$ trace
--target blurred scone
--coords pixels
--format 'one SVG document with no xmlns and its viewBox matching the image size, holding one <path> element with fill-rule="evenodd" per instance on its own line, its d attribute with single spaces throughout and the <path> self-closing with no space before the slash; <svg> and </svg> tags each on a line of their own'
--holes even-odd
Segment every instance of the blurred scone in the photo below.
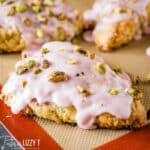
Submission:
<svg viewBox="0 0 150 150">
<path fill-rule="evenodd" d="M 83 28 L 83 22 L 80 16 L 77 11 L 72 10 L 69 6 L 67 6 L 60 0 L 35 0 L 31 1 L 29 0 L 25 1 L 19 0 L 9 0 L 5 1 L 1 1 L 0 4 L 0 52 L 16 52 L 24 49 L 29 50 L 39 49 L 40 46 L 46 42 L 59 40 L 62 41 L 70 41 L 81 33 Z"/>
<path fill-rule="evenodd" d="M 137 40 L 141 39 L 143 34 L 150 34 L 150 0 L 96 0 L 96 1 L 91 10 L 87 10 L 83 15 L 86 29 L 90 31 L 91 31 L 91 35 L 87 34 L 87 32 L 85 32 L 84 36 L 85 40 L 92 39 L 94 40 L 96 44 L 98 48 L 99 49 L 105 51 L 109 51 L 115 48 L 118 48 L 123 45 L 128 43 L 133 39 Z M 91 36 L 91 38 L 88 37 Z"/>
<path fill-rule="evenodd" d="M 116 68 L 112 69 L 99 57 L 90 52 L 66 42 L 52 42 L 44 45 L 41 49 L 41 51 L 20 61 L 16 64 L 15 71 L 10 77 L 2 90 L 3 99 L 6 104 L 11 107 L 12 112 L 16 114 L 20 112 L 24 113 L 26 115 L 35 115 L 39 117 L 49 119 L 59 123 L 61 122 L 77 124 L 80 128 L 87 129 L 92 129 L 97 127 L 110 128 L 138 128 L 142 126 L 146 123 L 146 113 L 144 107 L 141 102 L 142 98 L 142 93 L 132 87 L 130 79 L 127 74 L 123 72 L 120 68 Z"/>
</svg>

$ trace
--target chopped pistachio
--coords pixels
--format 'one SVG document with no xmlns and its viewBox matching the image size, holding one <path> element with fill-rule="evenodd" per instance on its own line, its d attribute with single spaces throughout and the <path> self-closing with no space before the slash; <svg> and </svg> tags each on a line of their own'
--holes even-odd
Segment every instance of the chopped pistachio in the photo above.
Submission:
<svg viewBox="0 0 150 150">
<path fill-rule="evenodd" d="M 42 70 L 40 68 L 36 68 L 33 70 L 33 74 L 35 74 L 35 75 L 40 73 Z"/>
<path fill-rule="evenodd" d="M 54 16 L 54 14 L 51 10 L 47 12 L 49 13 L 47 15 L 50 17 Z"/>
<path fill-rule="evenodd" d="M 103 63 L 99 62 L 97 62 L 95 66 L 95 69 L 101 74 L 105 74 L 106 73 L 106 69 Z"/>
<path fill-rule="evenodd" d="M 26 70 L 28 70 L 26 66 L 21 65 L 17 67 L 16 73 L 20 75 L 26 72 L 28 71 Z"/>
<path fill-rule="evenodd" d="M 24 80 L 21 82 L 21 85 L 24 89 L 26 87 L 27 83 L 28 82 Z"/>
<path fill-rule="evenodd" d="M 53 6 L 54 4 L 54 0 L 45 0 L 44 2 L 46 5 Z"/>
<path fill-rule="evenodd" d="M 122 73 L 123 72 L 121 67 L 114 67 L 113 70 L 117 73 Z"/>
<path fill-rule="evenodd" d="M 0 0 L 0 4 L 1 3 L 5 2 L 5 0 Z"/>
<path fill-rule="evenodd" d="M 77 62 L 76 58 L 72 57 L 70 57 L 67 62 L 69 64 L 76 64 Z"/>
<path fill-rule="evenodd" d="M 60 27 L 58 27 L 57 30 L 57 34 L 55 38 L 61 41 L 63 41 L 67 40 L 68 36 L 68 34 L 64 28 Z"/>
<path fill-rule="evenodd" d="M 28 26 L 31 26 L 32 24 L 30 19 L 26 17 L 23 17 L 22 20 L 23 23 Z"/>
<path fill-rule="evenodd" d="M 38 19 L 41 23 L 46 24 L 47 24 L 48 20 L 49 19 L 45 16 L 37 16 Z"/>
<path fill-rule="evenodd" d="M 27 5 L 25 4 L 21 4 L 17 6 L 16 7 L 16 12 L 21 13 L 25 12 L 27 9 Z"/>
<path fill-rule="evenodd" d="M 7 15 L 7 16 L 11 16 L 15 15 L 16 11 L 15 7 L 12 7 L 8 10 Z"/>
<path fill-rule="evenodd" d="M 28 65 L 29 70 L 30 69 L 34 67 L 36 64 L 35 60 L 29 60 Z"/>
<path fill-rule="evenodd" d="M 129 16 L 131 16 L 133 12 L 134 11 L 130 8 L 127 8 L 126 10 Z"/>
<path fill-rule="evenodd" d="M 95 58 L 95 54 L 93 52 L 87 51 L 87 54 L 88 58 L 93 59 Z"/>
<path fill-rule="evenodd" d="M 49 51 L 47 48 L 42 48 L 41 51 L 42 54 L 46 54 L 50 52 Z"/>
<path fill-rule="evenodd" d="M 43 5 L 43 1 L 41 0 L 32 0 L 32 5 Z"/>
<path fill-rule="evenodd" d="M 24 59 L 28 57 L 29 56 L 25 53 L 24 52 L 21 56 L 22 59 Z"/>
<path fill-rule="evenodd" d="M 131 88 L 128 89 L 128 93 L 130 96 L 134 96 L 135 92 L 136 92 L 135 89 Z"/>
<path fill-rule="evenodd" d="M 126 10 L 127 9 L 123 6 L 122 6 L 115 8 L 114 11 L 115 14 L 124 13 Z"/>
<path fill-rule="evenodd" d="M 79 85 L 77 87 L 78 91 L 82 94 L 83 97 L 86 97 L 91 95 L 90 91 L 86 90 L 83 86 Z"/>
<path fill-rule="evenodd" d="M 50 64 L 48 60 L 43 60 L 42 64 L 42 68 L 46 69 L 49 68 Z"/>
<path fill-rule="evenodd" d="M 58 16 L 58 19 L 63 21 L 64 20 L 67 18 L 65 14 L 64 13 L 60 13 Z"/>
<path fill-rule="evenodd" d="M 74 44 L 78 44 L 79 40 L 77 37 L 75 37 L 70 41 Z"/>
<path fill-rule="evenodd" d="M 81 54 L 87 55 L 87 51 L 83 49 L 80 47 L 76 46 L 74 49 L 74 52 L 79 52 Z"/>
<path fill-rule="evenodd" d="M 36 34 L 38 38 L 43 38 L 44 34 L 43 30 L 41 28 L 37 28 Z"/>
<path fill-rule="evenodd" d="M 33 7 L 32 5 L 32 10 L 34 13 L 38 13 L 42 11 L 42 9 L 43 9 L 41 5 L 34 5 Z"/>
<path fill-rule="evenodd" d="M 115 89 L 110 89 L 109 92 L 111 95 L 118 95 L 119 91 Z"/>
<path fill-rule="evenodd" d="M 53 71 L 48 77 L 48 81 L 51 82 L 60 82 L 68 80 L 68 77 L 65 72 L 57 71 Z"/>
</svg>

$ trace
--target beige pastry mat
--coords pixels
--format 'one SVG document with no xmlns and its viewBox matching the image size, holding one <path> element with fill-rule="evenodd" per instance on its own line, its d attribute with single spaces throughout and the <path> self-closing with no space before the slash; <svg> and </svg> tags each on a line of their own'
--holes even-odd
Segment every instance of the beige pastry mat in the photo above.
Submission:
<svg viewBox="0 0 150 150">
<path fill-rule="evenodd" d="M 87 150 L 95 147 L 107 142 L 120 136 L 130 131 L 127 130 L 116 130 L 118 131 L 112 130 L 99 129 L 95 130 L 84 130 L 68 125 L 59 125 L 50 121 L 36 118 L 35 119 L 47 132 L 50 135 L 66 150 Z M 134 42 L 133 42 L 127 46 L 124 47 L 111 53 L 101 53 L 96 51 L 96 53 L 104 58 L 106 62 L 112 66 L 116 66 L 116 65 L 121 67 L 127 72 L 133 76 L 134 75 L 139 75 L 144 81 L 150 70 L 150 57 L 146 56 L 145 51 L 148 46 L 150 46 L 150 37 L 145 37 L 142 41 Z M 18 54 L 0 54 L 0 83 L 4 84 L 8 77 L 11 71 L 12 73 L 14 66 L 15 62 L 20 59 L 20 55 Z M 140 84 L 139 88 L 144 92 L 144 100 L 143 102 L 146 108 L 146 110 L 150 109 L 150 84 Z M 79 9 L 82 10 L 89 7 L 91 5 L 93 0 L 78 0 L 74 1 L 70 0 L 65 0 L 74 7 Z M 90 49 L 88 50 L 93 50 L 95 49 L 94 44 L 88 43 L 86 43 L 82 41 L 80 41 L 79 45 L 81 45 L 85 48 Z"/>
</svg>

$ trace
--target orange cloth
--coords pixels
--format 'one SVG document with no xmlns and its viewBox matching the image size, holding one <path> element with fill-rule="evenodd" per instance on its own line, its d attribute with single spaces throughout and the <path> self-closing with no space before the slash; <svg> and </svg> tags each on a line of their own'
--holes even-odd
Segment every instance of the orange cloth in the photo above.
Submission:
<svg viewBox="0 0 150 150">
<path fill-rule="evenodd" d="M 144 127 L 137 130 L 131 132 L 119 138 L 96 148 L 94 149 L 97 150 L 150 150 L 150 124 L 146 125 L 148 126 L 144 126 Z"/>
</svg>

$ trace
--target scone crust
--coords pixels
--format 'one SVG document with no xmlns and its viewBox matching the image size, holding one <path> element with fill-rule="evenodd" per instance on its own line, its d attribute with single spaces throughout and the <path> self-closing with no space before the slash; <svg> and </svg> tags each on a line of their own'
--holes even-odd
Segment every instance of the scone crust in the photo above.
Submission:
<svg viewBox="0 0 150 150">
<path fill-rule="evenodd" d="M 120 129 L 123 128 L 139 128 L 146 124 L 146 112 L 140 100 L 134 100 L 131 106 L 131 114 L 129 118 L 127 119 L 121 119 L 114 116 L 108 113 L 104 113 L 96 117 L 95 124 L 97 127 L 102 128 Z M 58 123 L 63 123 L 76 124 L 76 118 L 75 120 L 76 110 L 74 106 L 70 107 L 60 107 L 57 105 L 53 103 L 45 104 L 37 104 L 37 102 L 33 101 L 28 104 L 28 106 L 21 112 L 25 115 L 33 116 L 32 115 L 42 118 L 47 119 L 54 121 Z M 5 99 L 4 101 L 9 107 L 12 99 L 12 97 L 10 94 L 9 96 L 5 96 Z"/>
<path fill-rule="evenodd" d="M 95 37 L 95 41 L 99 50 L 108 51 L 113 50 L 111 49 L 117 48 L 130 42 L 134 37 L 138 29 L 137 30 L 137 26 L 133 18 L 131 19 L 130 19 L 118 22 L 113 24 L 109 24 L 104 27 L 106 28 L 103 28 L 96 33 Z"/>
</svg>

